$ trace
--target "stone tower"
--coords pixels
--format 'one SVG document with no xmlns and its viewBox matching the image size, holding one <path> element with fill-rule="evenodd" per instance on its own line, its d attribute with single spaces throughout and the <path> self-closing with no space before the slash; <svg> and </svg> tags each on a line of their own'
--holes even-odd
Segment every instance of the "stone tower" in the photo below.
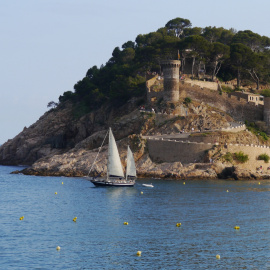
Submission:
<svg viewBox="0 0 270 270">
<path fill-rule="evenodd" d="M 163 69 L 164 81 L 164 101 L 169 102 L 177 102 L 179 99 L 179 71 L 181 64 L 180 60 L 165 60 L 167 61 L 162 61 L 161 65 Z"/>
<path fill-rule="evenodd" d="M 263 110 L 264 115 L 263 116 L 265 124 L 266 122 L 267 128 L 267 132 L 269 135 L 270 131 L 270 97 L 264 97 L 264 112 Z"/>
</svg>

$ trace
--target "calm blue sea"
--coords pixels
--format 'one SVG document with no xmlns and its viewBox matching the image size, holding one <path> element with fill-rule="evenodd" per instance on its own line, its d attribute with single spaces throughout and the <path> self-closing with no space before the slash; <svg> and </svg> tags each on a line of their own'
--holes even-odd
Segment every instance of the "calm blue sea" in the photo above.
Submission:
<svg viewBox="0 0 270 270">
<path fill-rule="evenodd" d="M 135 188 L 98 188 L 84 178 L 42 177 L 18 175 L 13 175 L 9 173 L 19 168 L 0 166 L 0 269 L 188 269 L 270 269 L 270 181 L 248 181 L 184 181 L 169 181 L 149 179 L 138 180 Z M 154 183 L 154 188 L 143 187 L 141 183 Z M 140 257 L 136 256 L 137 251 L 143 252 Z M 175 227 L 178 222 L 182 223 L 182 227 Z M 235 230 L 234 226 L 240 226 L 240 230 Z M 220 254 L 220 260 L 216 259 L 216 254 Z M 57 245 L 61 247 L 60 251 L 56 250 Z M 73 222 L 73 217 L 77 217 L 77 221 Z M 24 215 L 24 220 L 18 219 Z M 128 221 L 128 225 L 122 224 Z"/>
</svg>

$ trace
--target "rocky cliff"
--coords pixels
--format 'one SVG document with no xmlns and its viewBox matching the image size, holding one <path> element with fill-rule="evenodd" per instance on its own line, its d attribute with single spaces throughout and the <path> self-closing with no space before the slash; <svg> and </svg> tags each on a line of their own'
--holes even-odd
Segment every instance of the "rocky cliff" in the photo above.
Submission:
<svg viewBox="0 0 270 270">
<path fill-rule="evenodd" d="M 83 176 L 87 175 L 91 167 L 109 126 L 112 128 L 118 144 L 123 165 L 125 167 L 126 148 L 128 143 L 135 155 L 138 177 L 153 177 L 183 179 L 212 179 L 229 177 L 235 179 L 257 179 L 269 177 L 256 172 L 255 167 L 252 171 L 230 164 L 225 164 L 217 154 L 218 149 L 205 153 L 207 163 L 192 164 L 183 164 L 179 162 L 168 162 L 156 163 L 150 158 L 147 147 L 147 142 L 142 135 L 171 134 L 180 134 L 184 128 L 185 132 L 194 130 L 207 131 L 207 133 L 198 132 L 199 135 L 193 134 L 190 140 L 196 141 L 200 135 L 200 140 L 218 140 L 222 143 L 244 141 L 250 144 L 255 138 L 250 133 L 242 132 L 233 135 L 220 132 L 209 132 L 213 130 L 230 126 L 231 117 L 216 109 L 196 102 L 186 105 L 181 102 L 175 106 L 165 105 L 154 109 L 163 113 L 141 112 L 136 104 L 139 102 L 135 99 L 120 107 L 105 106 L 78 119 L 74 115 L 74 107 L 70 103 L 52 110 L 44 114 L 36 123 L 25 129 L 13 139 L 8 141 L 0 147 L 0 164 L 9 165 L 32 165 L 23 171 L 24 174 L 66 176 Z M 91 174 L 106 174 L 106 142 L 93 169 Z M 209 163 L 210 154 L 215 163 Z"/>
<path fill-rule="evenodd" d="M 80 144 L 85 139 L 96 132 L 104 130 L 109 126 L 115 127 L 118 131 L 116 135 L 116 139 L 121 139 L 131 134 L 140 132 L 140 123 L 135 114 L 130 117 L 128 122 L 123 116 L 121 121 L 115 121 L 123 115 L 129 115 L 135 108 L 134 102 L 130 101 L 127 105 L 122 106 L 120 110 L 114 107 L 108 106 L 87 114 L 79 119 L 75 117 L 74 108 L 69 102 L 45 113 L 40 119 L 28 128 L 25 127 L 24 130 L 11 140 L 9 140 L 0 147 L 0 164 L 5 165 L 31 165 L 38 160 L 42 158 L 62 154 L 76 147 L 84 147 L 84 144 Z M 98 140 L 94 140 L 86 146 L 91 149 L 98 147 L 102 143 Z"/>
</svg>

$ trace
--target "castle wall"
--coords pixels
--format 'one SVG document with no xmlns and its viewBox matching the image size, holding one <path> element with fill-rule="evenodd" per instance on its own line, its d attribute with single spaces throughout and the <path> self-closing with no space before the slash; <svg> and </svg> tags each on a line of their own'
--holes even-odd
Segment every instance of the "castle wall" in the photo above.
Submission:
<svg viewBox="0 0 270 270">
<path fill-rule="evenodd" d="M 212 148 L 212 144 L 196 143 L 192 143 L 182 142 L 171 140 L 147 140 L 147 144 L 150 158 L 156 162 L 180 162 L 184 164 L 192 163 L 197 162 L 202 162 L 205 155 L 205 151 L 206 151 Z"/>
<path fill-rule="evenodd" d="M 147 144 L 150 158 L 155 162 L 171 162 L 180 162 L 183 164 L 193 163 L 196 161 L 198 163 L 207 161 L 205 159 L 206 152 L 219 144 L 199 142 L 201 143 L 185 141 L 178 141 L 170 139 L 148 139 Z M 236 153 L 241 152 L 248 155 L 249 159 L 247 162 L 237 164 L 240 168 L 245 169 L 249 169 L 262 166 L 263 170 L 266 171 L 270 164 L 266 163 L 262 160 L 258 160 L 258 156 L 262 154 L 266 154 L 270 156 L 270 147 L 264 146 L 252 145 L 230 144 L 219 146 L 222 147 L 224 152 Z"/>
<path fill-rule="evenodd" d="M 219 92 L 205 88 L 201 89 L 199 86 L 195 85 L 191 86 L 191 84 L 183 81 L 180 85 L 180 96 L 184 98 L 185 97 L 189 97 L 194 100 L 199 102 L 203 102 L 213 107 L 219 108 L 220 110 L 224 111 L 230 115 L 236 120 L 260 121 L 263 120 L 263 105 L 256 105 L 252 102 L 248 103 L 244 98 L 238 97 L 225 93 L 220 94 Z"/>
<path fill-rule="evenodd" d="M 156 77 L 146 82 L 147 94 L 147 99 L 148 103 L 155 102 L 162 98 L 166 101 L 171 102 L 175 102 L 182 98 L 189 97 L 194 100 L 200 102 L 204 102 L 210 106 L 218 108 L 232 116 L 235 120 L 244 121 L 242 120 L 255 121 L 265 121 L 268 128 L 268 133 L 270 133 L 270 98 L 264 98 L 264 104 L 257 104 L 254 102 L 250 102 L 246 95 L 242 95 L 238 93 L 226 93 L 217 91 L 219 87 L 218 83 L 210 82 L 185 80 L 180 82 L 176 79 L 179 69 L 178 64 L 173 64 L 175 62 L 181 62 L 176 60 L 164 61 L 164 91 L 154 92 L 149 88 L 155 83 Z M 169 66 L 173 65 L 173 67 Z"/>
<path fill-rule="evenodd" d="M 211 90 L 216 90 L 217 92 L 219 85 L 218 87 L 218 83 L 214 82 L 203 81 L 193 80 L 185 79 L 184 83 L 190 83 L 191 86 L 195 86 L 194 85 L 201 87 L 199 88 L 207 88 Z"/>
<path fill-rule="evenodd" d="M 151 86 L 153 86 L 156 81 L 156 80 L 158 77 L 158 75 L 157 75 L 152 78 L 146 81 L 146 86 L 147 92 L 148 92 L 152 91 L 150 90 Z"/>
<path fill-rule="evenodd" d="M 270 133 L 270 97 L 265 97 L 264 100 L 264 114 L 263 118 L 268 128 L 268 133 Z"/>
<path fill-rule="evenodd" d="M 266 154 L 270 156 L 270 148 L 265 146 L 248 145 L 244 145 L 228 144 L 225 149 L 227 149 L 227 152 L 234 153 L 242 151 L 243 153 L 248 155 L 249 159 L 247 162 L 237 165 L 244 169 L 249 169 L 251 168 L 258 167 L 262 166 L 264 171 L 265 170 L 269 167 L 270 163 L 266 163 L 262 160 L 257 160 L 258 156 L 262 154 Z"/>
</svg>

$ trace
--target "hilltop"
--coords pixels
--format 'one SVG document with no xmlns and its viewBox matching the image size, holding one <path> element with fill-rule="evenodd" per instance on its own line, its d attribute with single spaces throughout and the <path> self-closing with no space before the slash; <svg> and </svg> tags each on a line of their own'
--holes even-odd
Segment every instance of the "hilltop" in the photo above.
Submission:
<svg viewBox="0 0 270 270">
<path fill-rule="evenodd" d="M 74 85 L 74 91 L 66 91 L 59 98 L 59 102 L 49 102 L 49 110 L 38 121 L 4 144 L 0 148 L 0 165 L 25 165 L 32 166 L 22 171 L 26 174 L 48 175 L 83 176 L 87 174 L 108 127 L 111 127 L 119 144 L 123 165 L 125 165 L 125 145 L 130 144 L 135 156 L 139 176 L 185 179 L 190 178 L 216 178 L 253 179 L 268 178 L 267 169 L 268 165 L 257 158 L 262 154 L 270 155 L 267 131 L 267 123 L 263 121 L 263 107 L 242 97 L 244 91 L 256 96 L 269 95 L 268 87 L 270 75 L 269 63 L 270 55 L 269 51 L 270 39 L 247 30 L 238 32 L 233 29 L 210 27 L 203 28 L 193 27 L 189 20 L 176 18 L 155 32 L 144 35 L 138 35 L 135 42 L 129 41 L 114 49 L 111 57 L 105 65 L 100 67 L 93 66 L 86 72 L 86 76 Z M 162 60 L 181 59 L 179 97 L 174 103 L 164 99 L 164 88 Z M 105 152 L 102 152 L 94 173 L 105 173 Z M 240 153 L 249 157 L 244 163 L 236 156 Z"/>
</svg>

